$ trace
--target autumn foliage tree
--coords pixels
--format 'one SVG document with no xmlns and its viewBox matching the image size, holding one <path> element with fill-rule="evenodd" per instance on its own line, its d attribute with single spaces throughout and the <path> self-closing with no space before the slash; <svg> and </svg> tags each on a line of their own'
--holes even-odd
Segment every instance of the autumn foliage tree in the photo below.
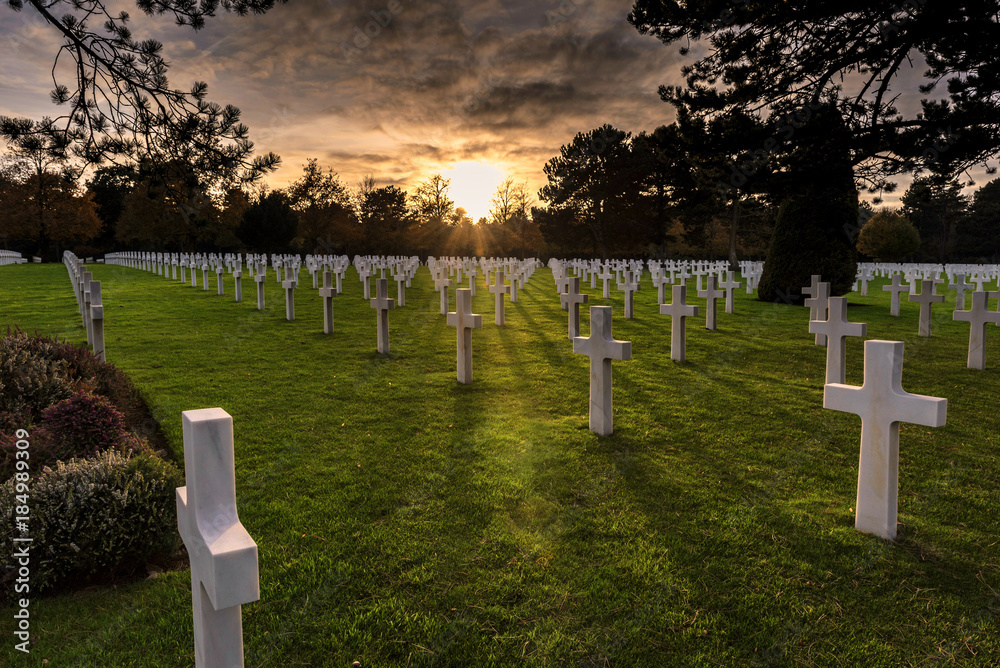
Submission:
<svg viewBox="0 0 1000 668">
<path fill-rule="evenodd" d="M 916 227 L 904 216 L 894 211 L 880 211 L 870 218 L 862 228 L 858 236 L 857 249 L 871 258 L 887 262 L 899 261 L 915 253 L 920 247 L 920 237 Z"/>
</svg>

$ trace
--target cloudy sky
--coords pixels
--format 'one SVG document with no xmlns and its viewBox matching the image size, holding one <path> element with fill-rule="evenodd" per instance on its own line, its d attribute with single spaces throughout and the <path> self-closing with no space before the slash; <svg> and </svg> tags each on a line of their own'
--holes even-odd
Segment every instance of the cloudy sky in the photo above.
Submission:
<svg viewBox="0 0 1000 668">
<path fill-rule="evenodd" d="M 217 16 L 200 31 L 177 27 L 167 17 L 147 18 L 130 2 L 110 1 L 111 9 L 131 12 L 134 38 L 151 37 L 163 42 L 172 86 L 187 89 L 195 79 L 208 82 L 210 100 L 239 107 L 259 150 L 279 153 L 284 164 L 268 181 L 278 188 L 297 176 L 308 157 L 334 169 L 351 185 L 370 172 L 384 185 L 392 183 L 408 189 L 436 171 L 452 178 L 452 198 L 476 217 L 485 214 L 490 193 L 505 175 L 528 181 L 533 193 L 545 182 L 541 167 L 577 134 L 607 122 L 627 131 L 649 130 L 673 120 L 673 111 L 656 95 L 659 84 L 679 82 L 679 55 L 653 38 L 640 36 L 626 21 L 632 0 L 292 0 L 260 17 Z M 60 110 L 49 102 L 49 74 L 59 41 L 55 31 L 34 18 L 30 7 L 18 13 L 0 7 L 0 114 L 38 118 Z"/>
</svg>

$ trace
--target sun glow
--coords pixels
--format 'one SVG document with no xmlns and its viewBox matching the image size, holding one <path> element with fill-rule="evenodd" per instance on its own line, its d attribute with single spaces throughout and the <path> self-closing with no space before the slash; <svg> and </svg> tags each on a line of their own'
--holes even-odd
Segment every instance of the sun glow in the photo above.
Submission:
<svg viewBox="0 0 1000 668">
<path fill-rule="evenodd" d="M 451 169 L 442 172 L 442 176 L 451 181 L 449 196 L 455 202 L 455 206 L 464 208 L 473 221 L 477 222 L 482 217 L 488 216 L 491 206 L 490 202 L 494 195 L 498 186 L 504 180 L 505 176 L 501 170 L 492 164 L 470 161 L 464 161 L 453 165 Z"/>
</svg>

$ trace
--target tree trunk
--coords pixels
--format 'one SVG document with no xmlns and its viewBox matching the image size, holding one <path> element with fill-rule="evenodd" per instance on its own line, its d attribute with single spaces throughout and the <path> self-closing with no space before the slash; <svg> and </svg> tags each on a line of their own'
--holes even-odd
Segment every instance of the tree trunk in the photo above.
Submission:
<svg viewBox="0 0 1000 668">
<path fill-rule="evenodd" d="M 737 247 L 737 228 L 739 217 L 739 200 L 738 191 L 734 191 L 733 209 L 730 227 L 729 244 L 729 252 L 728 254 L 730 271 L 737 273 L 739 270 L 739 266 L 736 247 Z"/>
</svg>

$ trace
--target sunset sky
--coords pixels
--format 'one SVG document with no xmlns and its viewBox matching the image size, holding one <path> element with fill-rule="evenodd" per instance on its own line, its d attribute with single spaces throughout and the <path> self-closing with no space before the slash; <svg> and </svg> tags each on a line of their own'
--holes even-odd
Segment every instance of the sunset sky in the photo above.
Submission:
<svg viewBox="0 0 1000 668">
<path fill-rule="evenodd" d="M 134 38 L 155 38 L 163 43 L 172 86 L 187 90 L 195 79 L 209 83 L 209 100 L 239 106 L 259 152 L 273 151 L 282 157 L 282 167 L 267 180 L 277 188 L 296 178 L 309 157 L 334 170 L 351 186 L 371 172 L 381 185 L 393 184 L 408 189 L 437 171 L 452 179 L 451 197 L 476 219 L 486 214 L 495 185 L 508 175 L 527 182 L 533 195 L 546 182 L 541 167 L 575 136 L 607 122 L 633 133 L 673 121 L 673 109 L 657 97 L 658 85 L 680 83 L 681 56 L 654 38 L 641 36 L 626 22 L 631 0 L 364 0 L 292 0 L 259 17 L 237 17 L 222 13 L 199 31 L 175 26 L 169 17 L 146 18 L 131 2 L 110 1 L 111 12 L 130 11 Z M 38 118 L 61 111 L 49 101 L 50 69 L 60 41 L 57 32 L 37 19 L 29 6 L 17 14 L 4 5 L 0 10 L 0 114 Z"/>
</svg>

